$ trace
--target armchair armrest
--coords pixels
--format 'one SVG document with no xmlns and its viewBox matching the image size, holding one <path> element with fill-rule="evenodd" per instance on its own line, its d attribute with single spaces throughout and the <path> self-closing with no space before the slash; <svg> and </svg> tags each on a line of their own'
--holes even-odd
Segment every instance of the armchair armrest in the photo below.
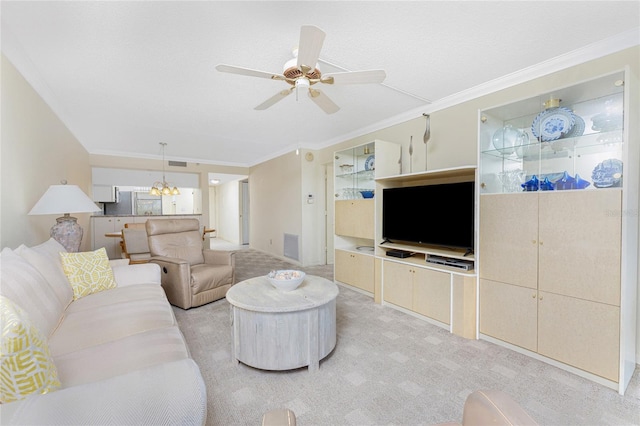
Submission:
<svg viewBox="0 0 640 426">
<path fill-rule="evenodd" d="M 186 260 L 178 258 L 174 258 L 163 256 L 155 256 L 150 259 L 150 263 L 158 265 L 160 268 L 161 283 L 168 299 L 171 304 L 182 307 L 191 305 L 191 269 L 190 265 Z"/>
<path fill-rule="evenodd" d="M 138 425 L 179 424 L 197 424 L 204 425 L 206 420 L 206 388 L 198 368 L 192 358 L 158 365 L 100 381 L 66 388 L 50 393 L 32 395 L 23 400 L 1 405 L 2 425 L 17 424 L 33 425 L 38 424 L 134 424 Z"/>
<path fill-rule="evenodd" d="M 208 264 L 217 265 L 228 265 L 235 266 L 235 252 L 233 251 L 214 250 L 210 249 L 204 249 L 203 252 L 204 259 L 204 263 Z"/>
</svg>

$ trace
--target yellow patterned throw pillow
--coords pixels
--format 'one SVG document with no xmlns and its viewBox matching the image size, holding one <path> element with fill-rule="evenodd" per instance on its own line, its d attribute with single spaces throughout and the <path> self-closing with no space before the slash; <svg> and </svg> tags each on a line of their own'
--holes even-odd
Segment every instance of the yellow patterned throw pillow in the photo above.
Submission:
<svg viewBox="0 0 640 426">
<path fill-rule="evenodd" d="M 2 327 L 2 333 L 0 347 L 0 403 L 6 403 L 23 399 L 30 394 L 37 393 L 43 394 L 57 389 L 61 386 L 55 365 L 52 360 L 46 338 L 30 321 L 26 313 L 9 299 L 0 295 L 0 316 Z"/>
<path fill-rule="evenodd" d="M 105 290 L 115 288 L 117 285 L 104 247 L 92 252 L 70 253 L 60 252 L 60 256 L 62 261 L 63 269 L 73 289 L 75 300 L 85 296 Z"/>
</svg>

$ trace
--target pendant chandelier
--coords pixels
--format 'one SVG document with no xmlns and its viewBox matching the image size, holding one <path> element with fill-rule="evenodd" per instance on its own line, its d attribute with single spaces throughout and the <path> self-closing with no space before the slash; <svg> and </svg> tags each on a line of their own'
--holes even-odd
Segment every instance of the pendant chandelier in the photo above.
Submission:
<svg viewBox="0 0 640 426">
<path fill-rule="evenodd" d="M 150 195 L 158 196 L 171 195 L 181 195 L 177 187 L 170 184 L 166 182 L 165 175 L 165 148 L 167 144 L 161 142 L 160 144 L 162 147 L 162 169 L 163 173 L 162 178 L 162 182 L 156 181 L 151 188 L 149 192 Z"/>
</svg>

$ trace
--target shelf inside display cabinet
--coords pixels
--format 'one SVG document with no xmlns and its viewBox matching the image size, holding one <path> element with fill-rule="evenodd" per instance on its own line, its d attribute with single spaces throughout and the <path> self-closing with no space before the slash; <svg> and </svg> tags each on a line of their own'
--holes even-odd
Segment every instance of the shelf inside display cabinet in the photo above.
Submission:
<svg viewBox="0 0 640 426">
<path fill-rule="evenodd" d="M 518 163 L 524 161 L 531 161 L 567 157 L 574 155 L 589 154 L 614 153 L 621 155 L 623 138 L 622 130 L 615 130 L 611 131 L 596 133 L 575 137 L 559 139 L 554 141 L 546 142 L 535 142 L 522 145 L 516 147 L 510 152 L 493 148 L 480 152 L 484 156 L 488 156 L 495 157 L 508 162 Z"/>
<path fill-rule="evenodd" d="M 366 180 L 373 180 L 375 177 L 375 172 L 372 170 L 358 170 L 360 171 L 355 171 L 341 172 L 336 174 L 336 178 L 346 178 L 351 179 L 355 177 Z"/>
</svg>

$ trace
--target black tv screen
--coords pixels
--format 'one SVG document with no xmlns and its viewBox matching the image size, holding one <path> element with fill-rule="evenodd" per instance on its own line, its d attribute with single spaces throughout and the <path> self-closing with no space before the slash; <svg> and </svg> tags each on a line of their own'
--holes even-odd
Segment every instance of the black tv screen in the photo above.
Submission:
<svg viewBox="0 0 640 426">
<path fill-rule="evenodd" d="M 394 188 L 383 189 L 382 234 L 383 238 L 387 241 L 400 243 L 405 242 L 437 246 L 448 248 L 459 248 L 473 250 L 474 246 L 474 223 L 475 187 L 474 182 L 464 182 L 421 186 Z"/>
</svg>

